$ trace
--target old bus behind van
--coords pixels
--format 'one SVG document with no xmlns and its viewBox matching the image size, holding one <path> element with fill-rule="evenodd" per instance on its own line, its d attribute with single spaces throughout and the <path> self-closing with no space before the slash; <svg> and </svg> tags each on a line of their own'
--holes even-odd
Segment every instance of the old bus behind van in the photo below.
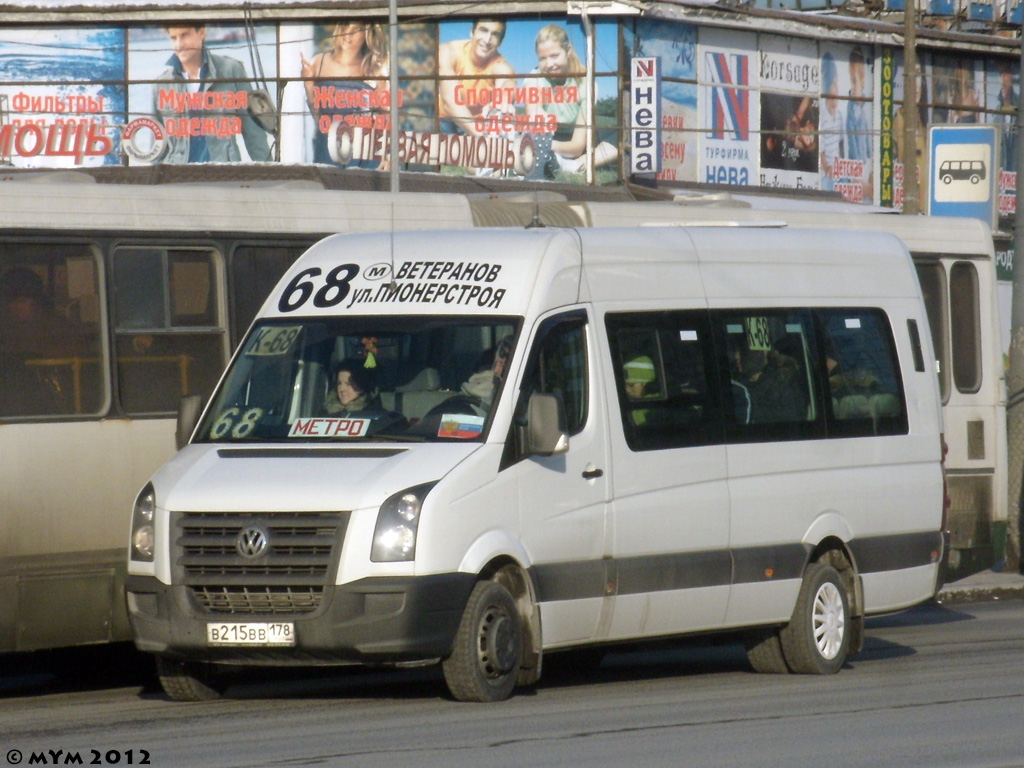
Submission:
<svg viewBox="0 0 1024 768">
<path fill-rule="evenodd" d="M 862 646 L 865 616 L 907 608 L 935 595 L 945 552 L 941 411 L 930 334 L 914 267 L 904 246 L 893 236 L 768 226 L 440 231 L 327 237 L 296 261 L 267 300 L 194 428 L 182 420 L 187 444 L 140 492 L 133 511 L 127 585 L 128 608 L 138 648 L 156 654 L 163 689 L 175 700 L 217 697 L 232 666 L 439 662 L 451 694 L 458 700 L 495 701 L 539 680 L 546 652 L 711 631 L 741 634 L 754 670 L 833 674 Z"/>
</svg>

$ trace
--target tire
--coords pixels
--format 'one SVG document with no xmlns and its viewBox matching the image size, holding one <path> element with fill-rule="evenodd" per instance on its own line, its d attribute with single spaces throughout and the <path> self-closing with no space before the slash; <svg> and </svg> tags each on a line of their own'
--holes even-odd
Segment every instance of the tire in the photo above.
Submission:
<svg viewBox="0 0 1024 768">
<path fill-rule="evenodd" d="M 750 635 L 746 642 L 746 651 L 749 662 L 755 672 L 763 674 L 788 674 L 790 671 L 783 654 L 780 637 L 778 630 L 767 630 Z"/>
<path fill-rule="evenodd" d="M 175 701 L 188 702 L 210 701 L 220 698 L 223 692 L 223 688 L 209 665 L 199 662 L 190 662 L 162 657 L 157 657 L 157 672 L 162 687 L 169 698 Z"/>
<path fill-rule="evenodd" d="M 848 597 L 840 575 L 832 566 L 814 562 L 806 570 L 792 618 L 789 624 L 780 631 L 781 648 L 786 662 L 793 672 L 801 674 L 835 674 L 845 663 L 850 641 L 850 613 Z"/>
<path fill-rule="evenodd" d="M 947 174 L 942 176 L 942 179 L 943 183 L 947 184 L 947 185 L 951 183 L 952 179 L 951 175 Z"/>
<path fill-rule="evenodd" d="M 445 681 L 453 697 L 460 701 L 493 702 L 507 700 L 516 684 L 522 655 L 522 629 L 520 617 L 514 599 L 505 587 L 495 582 L 484 581 L 476 584 L 471 594 L 457 632 L 452 653 L 442 664 Z"/>
</svg>

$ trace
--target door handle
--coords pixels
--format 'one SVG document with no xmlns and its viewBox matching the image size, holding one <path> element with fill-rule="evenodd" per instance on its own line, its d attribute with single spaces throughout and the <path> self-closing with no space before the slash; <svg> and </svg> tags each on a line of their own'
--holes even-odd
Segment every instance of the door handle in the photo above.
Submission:
<svg viewBox="0 0 1024 768">
<path fill-rule="evenodd" d="M 599 478 L 603 476 L 603 470 L 591 467 L 593 465 L 589 465 L 587 469 L 582 472 L 582 477 L 587 480 Z"/>
</svg>

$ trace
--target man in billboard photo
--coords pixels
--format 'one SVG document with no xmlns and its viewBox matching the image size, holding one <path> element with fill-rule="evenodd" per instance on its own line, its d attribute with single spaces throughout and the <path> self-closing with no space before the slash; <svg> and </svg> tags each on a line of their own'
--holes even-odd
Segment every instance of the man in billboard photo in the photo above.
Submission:
<svg viewBox="0 0 1024 768">
<path fill-rule="evenodd" d="M 481 134 L 475 120 L 493 108 L 510 112 L 514 110 L 514 105 L 503 100 L 496 105 L 494 95 L 496 89 L 515 85 L 514 69 L 498 51 L 506 32 L 506 22 L 494 19 L 476 18 L 472 20 L 470 39 L 450 41 L 439 46 L 438 55 L 439 93 L 439 115 L 442 133 Z"/>
<path fill-rule="evenodd" d="M 167 138 L 163 154 L 156 162 L 171 164 L 218 162 L 233 163 L 243 160 L 236 138 L 240 134 L 250 159 L 257 162 L 271 161 L 271 154 L 267 132 L 246 108 L 252 88 L 243 64 L 235 58 L 211 53 L 206 47 L 206 25 L 200 22 L 182 22 L 164 27 L 174 52 L 153 88 L 153 114 L 164 127 Z M 207 98 L 199 98 L 197 94 L 207 94 Z"/>
</svg>

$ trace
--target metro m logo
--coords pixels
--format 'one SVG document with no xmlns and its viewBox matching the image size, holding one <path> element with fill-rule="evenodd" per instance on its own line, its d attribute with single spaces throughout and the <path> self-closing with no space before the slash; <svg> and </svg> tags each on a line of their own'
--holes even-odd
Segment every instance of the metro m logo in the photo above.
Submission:
<svg viewBox="0 0 1024 768">
<path fill-rule="evenodd" d="M 749 84 L 749 56 L 733 53 L 707 51 L 705 55 L 705 64 L 706 76 L 713 84 L 711 90 L 711 138 L 745 141 L 749 139 L 749 109 L 750 93 L 746 88 Z"/>
</svg>

